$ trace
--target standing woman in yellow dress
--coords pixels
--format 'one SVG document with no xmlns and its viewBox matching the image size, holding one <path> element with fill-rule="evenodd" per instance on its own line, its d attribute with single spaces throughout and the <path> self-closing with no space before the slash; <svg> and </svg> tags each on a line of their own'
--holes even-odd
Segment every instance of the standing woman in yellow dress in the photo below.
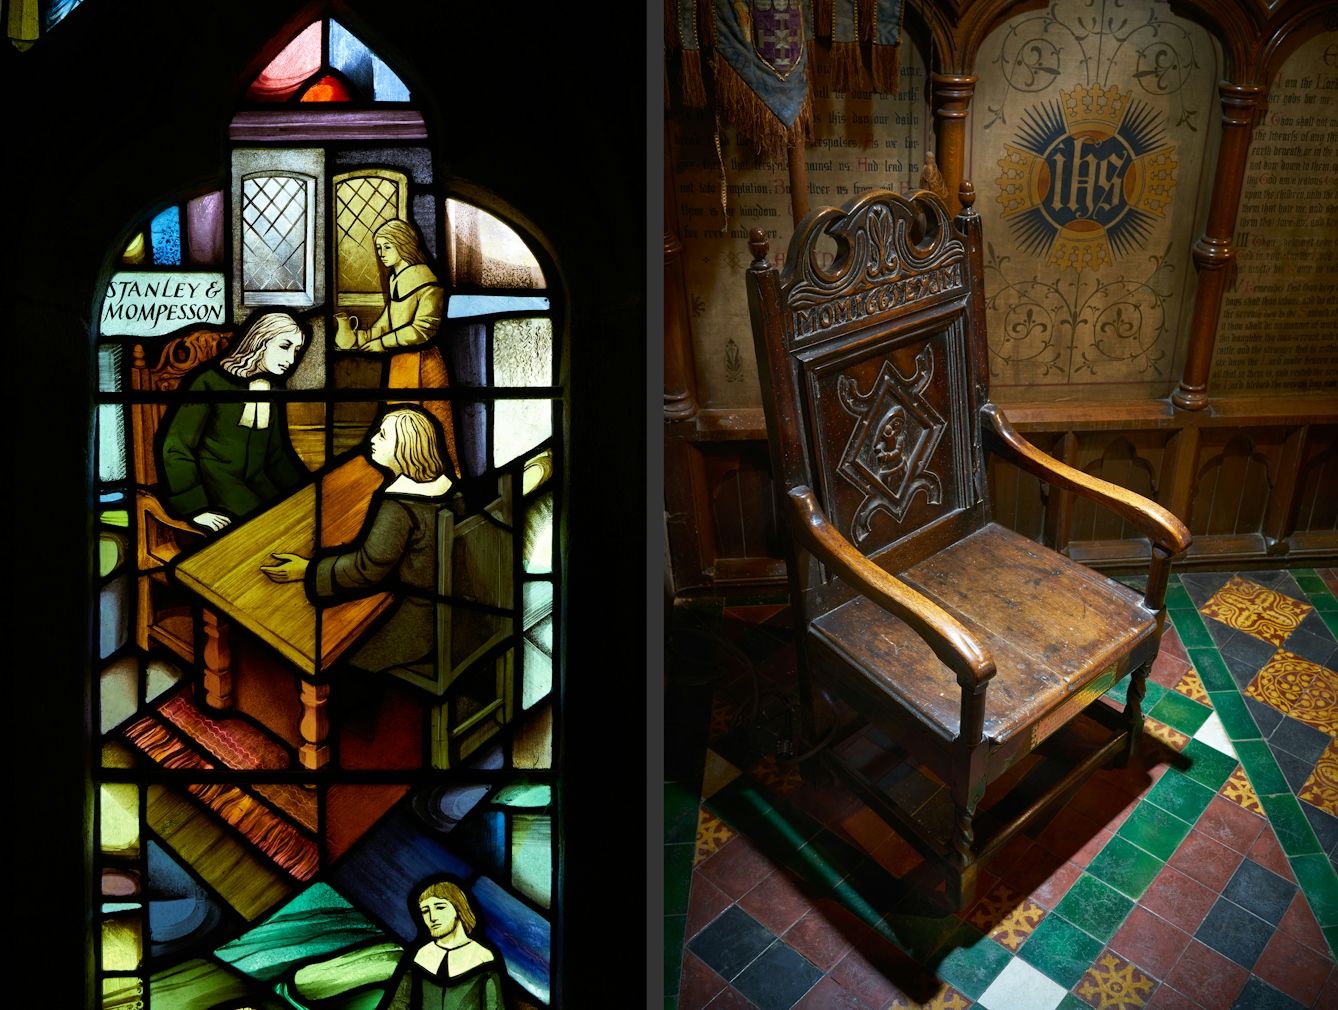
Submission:
<svg viewBox="0 0 1338 1010">
<path fill-rule="evenodd" d="M 445 309 L 445 293 L 433 271 L 426 263 L 416 231 L 407 221 L 396 219 L 385 223 L 373 234 L 377 256 L 390 271 L 388 304 L 373 325 L 363 330 L 344 313 L 337 313 L 336 348 L 354 353 L 391 354 L 388 388 L 445 387 L 449 384 L 446 366 L 439 347 L 433 343 Z M 459 475 L 451 405 L 448 401 L 417 401 L 441 422 L 451 467 L 458 479 Z"/>
</svg>

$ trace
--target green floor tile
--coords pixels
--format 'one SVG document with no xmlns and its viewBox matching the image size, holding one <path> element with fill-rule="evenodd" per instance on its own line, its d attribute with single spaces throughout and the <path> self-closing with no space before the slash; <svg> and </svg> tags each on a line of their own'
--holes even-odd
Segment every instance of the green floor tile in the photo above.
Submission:
<svg viewBox="0 0 1338 1010">
<path fill-rule="evenodd" d="M 1018 956 L 1067 989 L 1071 989 L 1083 976 L 1103 949 L 1103 944 L 1057 915 L 1052 915 L 1045 918 L 1020 949 Z"/>
<path fill-rule="evenodd" d="M 1087 868 L 1090 874 L 1107 883 L 1131 899 L 1138 900 L 1164 864 L 1162 860 L 1137 847 L 1123 838 L 1116 836 L 1111 839 Z"/>
<path fill-rule="evenodd" d="M 670 844 L 695 841 L 699 806 L 699 796 L 697 791 L 677 782 L 665 782 L 664 789 L 665 844 Z"/>
<path fill-rule="evenodd" d="M 1288 856 L 1293 857 L 1322 851 L 1314 833 L 1297 800 L 1291 793 L 1259 797 L 1272 827 L 1284 851 Z"/>
<path fill-rule="evenodd" d="M 1061 916 L 1091 936 L 1103 942 L 1110 941 L 1133 907 L 1134 902 L 1089 874 L 1083 873 L 1054 910 Z"/>
<path fill-rule="evenodd" d="M 1188 609 L 1194 609 L 1194 605 L 1186 590 L 1180 585 L 1168 586 L 1165 599 L 1165 606 L 1169 609 L 1183 610 Z"/>
<path fill-rule="evenodd" d="M 1338 612 L 1321 612 L 1319 615 L 1324 623 L 1335 637 L 1338 638 Z"/>
<path fill-rule="evenodd" d="M 1291 865 L 1297 880 L 1320 926 L 1338 926 L 1338 876 L 1328 858 L 1322 853 L 1292 857 Z"/>
<path fill-rule="evenodd" d="M 1168 689 L 1150 680 L 1145 682 L 1145 696 L 1141 704 L 1141 710 L 1145 715 L 1168 693 Z M 1127 685 L 1127 677 L 1125 682 Z"/>
<path fill-rule="evenodd" d="M 1207 807 L 1216 793 L 1212 790 L 1188 778 L 1172 767 L 1166 771 L 1146 796 L 1146 800 L 1192 825 Z"/>
<path fill-rule="evenodd" d="M 695 855 L 695 843 L 689 844 L 676 844 L 664 846 L 664 892 L 665 904 L 664 913 L 668 915 L 685 914 L 688 908 L 688 900 L 691 881 L 693 859 Z"/>
<path fill-rule="evenodd" d="M 1290 792 L 1289 786 L 1281 772 L 1267 744 L 1260 739 L 1235 743 L 1235 748 L 1252 786 L 1259 796 Z"/>
<path fill-rule="evenodd" d="M 1168 611 L 1170 618 L 1186 649 L 1195 648 L 1213 648 L 1215 644 L 1203 623 L 1197 611 L 1193 609 L 1178 609 Z"/>
<path fill-rule="evenodd" d="M 1208 787 L 1215 792 L 1223 785 L 1239 764 L 1236 758 L 1217 750 L 1199 740 L 1192 740 L 1181 753 L 1181 757 L 1189 761 L 1188 767 L 1181 769 L 1187 777 Z"/>
<path fill-rule="evenodd" d="M 677 1010 L 678 1000 L 677 996 L 666 996 L 664 999 L 664 1010 Z"/>
<path fill-rule="evenodd" d="M 931 966 L 939 978 L 953 986 L 971 1000 L 977 1000 L 1011 960 L 1013 955 L 1009 951 L 968 924 L 963 923 L 944 945 L 942 959 L 937 965 Z"/>
<path fill-rule="evenodd" d="M 686 915 L 666 915 L 664 919 L 664 938 L 665 994 L 671 996 L 678 994 L 686 923 Z"/>
<path fill-rule="evenodd" d="M 1218 652 L 1214 649 L 1196 649 L 1188 650 L 1191 662 L 1208 692 L 1227 691 L 1235 691 L 1239 689 Z"/>
<path fill-rule="evenodd" d="M 1119 828 L 1117 835 L 1136 845 L 1164 861 L 1170 858 L 1179 844 L 1189 832 L 1191 824 L 1144 800 L 1140 803 Z"/>
<path fill-rule="evenodd" d="M 1327 586 L 1320 577 L 1311 570 L 1298 569 L 1290 571 L 1292 576 L 1302 591 L 1309 595 L 1321 592 L 1327 592 Z"/>
<path fill-rule="evenodd" d="M 1129 682 L 1129 678 L 1125 677 L 1105 692 L 1105 696 L 1113 699 L 1121 705 L 1127 704 L 1127 690 Z"/>
<path fill-rule="evenodd" d="M 1327 942 L 1331 952 L 1338 956 L 1338 926 L 1331 926 L 1329 927 L 1322 927 L 1322 932 Z"/>
<path fill-rule="evenodd" d="M 1091 1010 L 1090 1005 L 1069 992 L 1054 1010 Z"/>
<path fill-rule="evenodd" d="M 1210 709 L 1176 691 L 1168 691 L 1154 707 L 1148 710 L 1148 715 L 1192 737 L 1211 713 Z"/>
<path fill-rule="evenodd" d="M 1217 713 L 1232 743 L 1248 740 L 1258 740 L 1260 736 L 1259 730 L 1240 695 L 1234 691 L 1213 691 L 1208 694 L 1213 707 Z"/>
<path fill-rule="evenodd" d="M 1324 613 L 1329 613 L 1338 612 L 1338 599 L 1326 589 L 1324 592 L 1308 593 L 1310 601 L 1317 611 Z"/>
</svg>

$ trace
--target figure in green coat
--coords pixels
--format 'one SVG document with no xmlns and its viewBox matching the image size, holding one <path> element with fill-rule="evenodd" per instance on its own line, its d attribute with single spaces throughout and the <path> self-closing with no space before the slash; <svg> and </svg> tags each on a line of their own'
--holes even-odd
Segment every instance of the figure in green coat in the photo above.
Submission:
<svg viewBox="0 0 1338 1010">
<path fill-rule="evenodd" d="M 162 472 L 168 486 L 167 505 L 174 513 L 214 532 L 293 492 L 302 482 L 307 472 L 289 443 L 284 404 L 243 399 L 249 391 L 264 391 L 292 368 L 307 336 L 290 315 L 278 312 L 259 316 L 233 351 L 196 375 L 183 387 L 185 392 L 207 391 L 236 394 L 236 401 L 180 404 L 167 420 L 161 445 Z"/>
<path fill-rule="evenodd" d="M 406 951 L 382 1005 L 385 1010 L 504 1010 L 500 972 L 501 960 L 493 951 L 472 937 L 479 924 L 463 889 L 447 879 L 426 885 L 418 897 L 418 909 L 431 939 L 412 952 Z"/>
</svg>

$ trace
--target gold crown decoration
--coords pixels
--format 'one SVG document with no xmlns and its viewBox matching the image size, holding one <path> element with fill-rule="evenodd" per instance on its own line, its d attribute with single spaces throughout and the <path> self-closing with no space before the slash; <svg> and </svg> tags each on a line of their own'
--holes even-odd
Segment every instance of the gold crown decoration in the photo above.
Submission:
<svg viewBox="0 0 1338 1010">
<path fill-rule="evenodd" d="M 996 162 L 1001 172 L 996 181 L 1000 191 L 996 198 L 1002 206 L 1002 216 L 1006 217 L 1016 212 L 1027 209 L 1035 204 L 1036 200 L 1031 192 L 1031 180 L 1035 173 L 1034 166 L 1037 159 L 1035 155 L 1005 143 L 1005 155 Z"/>
<path fill-rule="evenodd" d="M 1113 85 L 1104 92 L 1100 87 L 1088 88 L 1079 84 L 1072 92 L 1060 92 L 1065 118 L 1070 134 L 1085 131 L 1113 134 L 1120 124 L 1128 107 L 1132 91 L 1121 93 L 1118 87 Z"/>
<path fill-rule="evenodd" d="M 1061 229 L 1047 259 L 1047 265 L 1057 265 L 1061 272 L 1069 267 L 1079 274 L 1086 269 L 1098 271 L 1103 264 L 1109 264 L 1113 262 L 1104 229 L 1076 233 L 1069 229 Z"/>
</svg>

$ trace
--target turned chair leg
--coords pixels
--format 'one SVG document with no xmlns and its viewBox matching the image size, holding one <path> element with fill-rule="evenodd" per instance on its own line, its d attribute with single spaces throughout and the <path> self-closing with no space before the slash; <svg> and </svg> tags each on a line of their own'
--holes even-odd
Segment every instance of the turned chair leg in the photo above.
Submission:
<svg viewBox="0 0 1338 1010">
<path fill-rule="evenodd" d="M 1143 727 L 1143 716 L 1141 704 L 1146 692 L 1146 680 L 1153 661 L 1149 660 L 1131 672 L 1123 715 L 1129 735 L 1127 748 L 1116 757 L 1115 767 L 1125 768 L 1139 754 Z"/>
<path fill-rule="evenodd" d="M 204 664 L 204 683 L 207 704 L 215 710 L 226 710 L 233 708 L 233 683 L 228 625 L 220 620 L 212 610 L 203 608 L 202 621 L 205 639 L 203 652 Z"/>
<path fill-rule="evenodd" d="M 952 844 L 956 852 L 955 879 L 950 879 L 947 896 L 954 912 L 963 910 L 974 900 L 978 875 L 978 863 L 973 849 L 974 839 L 973 821 L 976 806 L 964 807 L 956 804 Z"/>
<path fill-rule="evenodd" d="M 329 748 L 326 742 L 329 734 L 328 700 L 330 689 L 329 684 L 316 684 L 304 679 L 301 684 L 300 699 L 302 707 L 299 729 L 304 742 L 298 752 L 301 766 L 309 770 L 317 770 L 325 766 L 330 760 Z"/>
</svg>

